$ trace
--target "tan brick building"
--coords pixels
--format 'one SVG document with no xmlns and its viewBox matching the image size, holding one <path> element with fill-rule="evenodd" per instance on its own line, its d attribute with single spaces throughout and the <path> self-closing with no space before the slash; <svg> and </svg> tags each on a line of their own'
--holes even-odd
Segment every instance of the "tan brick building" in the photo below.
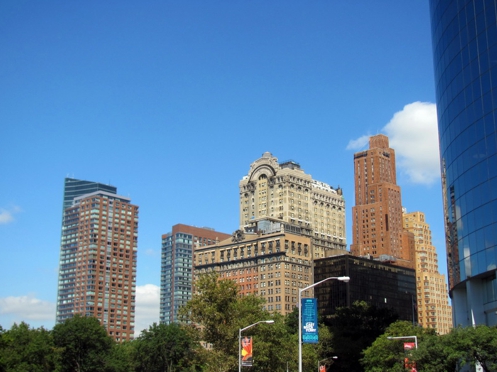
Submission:
<svg viewBox="0 0 497 372">
<path fill-rule="evenodd" d="M 369 150 L 354 154 L 355 204 L 352 208 L 353 220 L 352 232 L 353 240 L 351 247 L 351 253 L 356 256 L 365 256 L 372 257 L 407 267 L 414 268 L 413 236 L 402 228 L 402 214 L 401 189 L 396 183 L 396 175 L 395 152 L 389 145 L 388 137 L 380 134 L 369 138 Z"/>
<path fill-rule="evenodd" d="M 312 250 L 309 230 L 273 219 L 267 219 L 248 224 L 245 231 L 237 230 L 231 238 L 219 242 L 213 245 L 195 248 L 194 267 L 194 277 L 212 271 L 218 272 L 221 279 L 230 279 L 238 284 L 242 295 L 251 294 L 258 294 L 266 300 L 266 309 L 284 314 L 290 313 L 297 304 L 298 300 L 298 289 L 306 287 L 313 282 Z M 314 291 L 310 290 L 303 293 L 304 297 L 312 297 Z"/>
<path fill-rule="evenodd" d="M 427 328 L 435 328 L 439 334 L 445 334 L 449 332 L 452 327 L 452 309 L 448 302 L 448 292 L 446 279 L 445 275 L 439 274 L 438 260 L 436 249 L 432 244 L 430 225 L 425 221 L 425 215 L 421 212 L 404 213 L 403 222 L 404 228 L 413 233 L 415 244 L 417 301 L 418 317 L 418 323 Z"/>
<path fill-rule="evenodd" d="M 251 164 L 249 172 L 239 183 L 240 199 L 240 229 L 242 230 L 252 222 L 267 218 L 271 218 L 292 224 L 311 231 L 311 243 L 313 247 L 313 258 L 319 258 L 337 254 L 343 254 L 346 249 L 345 216 L 345 201 L 340 188 L 334 189 L 330 185 L 313 179 L 310 175 L 305 173 L 298 163 L 291 161 L 281 162 L 269 152 L 265 152 L 262 156 Z"/>
</svg>

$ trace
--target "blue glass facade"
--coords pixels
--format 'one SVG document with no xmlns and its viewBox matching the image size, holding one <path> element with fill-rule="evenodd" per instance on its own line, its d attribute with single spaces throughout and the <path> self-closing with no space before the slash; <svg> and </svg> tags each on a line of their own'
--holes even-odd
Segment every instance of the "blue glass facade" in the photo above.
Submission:
<svg viewBox="0 0 497 372">
<path fill-rule="evenodd" d="M 168 324 L 178 322 L 178 312 L 181 306 L 185 306 L 192 296 L 192 271 L 193 249 L 193 235 L 184 233 L 176 233 L 163 236 L 162 242 L 161 287 L 160 310 L 160 322 Z"/>
<path fill-rule="evenodd" d="M 497 111 L 497 5 L 494 0 L 430 0 L 436 89 L 446 233 L 448 275 L 455 325 L 487 324 L 497 325 L 497 289 L 496 280 L 497 256 Z"/>
<path fill-rule="evenodd" d="M 160 322 L 167 324 L 178 322 L 178 312 L 181 307 L 185 306 L 192 297 L 193 263 L 196 249 L 202 247 L 216 243 L 220 240 L 229 238 L 231 235 L 218 232 L 211 228 L 203 227 L 198 227 L 181 224 L 173 225 L 172 232 L 162 235 L 161 256 L 161 276 L 160 299 Z"/>
</svg>

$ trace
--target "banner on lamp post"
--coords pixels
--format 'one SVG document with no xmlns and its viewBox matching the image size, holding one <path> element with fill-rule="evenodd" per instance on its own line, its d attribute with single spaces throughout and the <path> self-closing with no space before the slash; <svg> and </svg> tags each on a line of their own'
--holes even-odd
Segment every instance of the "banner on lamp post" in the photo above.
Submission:
<svg viewBox="0 0 497 372">
<path fill-rule="evenodd" d="M 242 366 L 247 367 L 252 367 L 252 337 L 243 337 L 242 340 Z"/>
<path fill-rule="evenodd" d="M 318 343 L 318 333 L 317 310 L 317 299 L 313 298 L 305 298 L 301 300 L 301 304 L 300 304 L 302 311 L 302 343 Z"/>
<path fill-rule="evenodd" d="M 404 351 L 406 355 L 405 358 L 404 363 L 405 368 L 409 370 L 411 372 L 417 372 L 416 366 L 416 362 L 409 359 L 409 352 L 414 349 L 415 349 L 415 343 L 413 342 L 404 342 Z"/>
</svg>

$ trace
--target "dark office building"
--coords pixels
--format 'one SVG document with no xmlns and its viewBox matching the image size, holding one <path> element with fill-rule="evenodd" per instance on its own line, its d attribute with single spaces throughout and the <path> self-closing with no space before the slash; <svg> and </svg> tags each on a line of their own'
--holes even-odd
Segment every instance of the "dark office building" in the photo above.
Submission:
<svg viewBox="0 0 497 372">
<path fill-rule="evenodd" d="M 430 0 L 439 133 L 442 174 L 442 185 L 446 234 L 447 262 L 450 294 L 452 301 L 454 325 L 497 324 L 497 282 L 496 278 L 497 258 L 497 117 L 497 15 L 497 3 L 493 0 Z"/>
<path fill-rule="evenodd" d="M 338 281 L 329 281 L 314 288 L 315 296 L 318 300 L 318 310 L 321 315 L 332 315 L 337 307 L 349 306 L 356 301 L 364 301 L 379 308 L 391 308 L 398 313 L 401 320 L 417 322 L 417 316 L 414 307 L 416 303 L 416 281 L 415 270 L 375 260 L 349 255 L 341 255 L 315 260 L 314 283 L 329 277 L 350 276 L 350 281 L 345 284 Z"/>
</svg>

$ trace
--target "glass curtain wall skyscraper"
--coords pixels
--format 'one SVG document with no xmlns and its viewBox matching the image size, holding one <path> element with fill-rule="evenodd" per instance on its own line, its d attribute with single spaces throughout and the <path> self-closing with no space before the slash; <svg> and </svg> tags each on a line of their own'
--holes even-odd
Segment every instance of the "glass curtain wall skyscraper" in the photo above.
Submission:
<svg viewBox="0 0 497 372">
<path fill-rule="evenodd" d="M 211 228 L 190 226 L 182 224 L 177 224 L 172 227 L 172 231 L 166 234 L 162 235 L 161 260 L 160 315 L 160 322 L 167 324 L 178 322 L 178 310 L 188 302 L 192 296 L 193 263 L 196 249 L 205 246 L 211 245 L 221 240 L 228 239 L 231 235 L 215 231 Z"/>
<path fill-rule="evenodd" d="M 497 325 L 497 282 L 496 278 L 497 258 L 497 110 L 497 3 L 493 0 L 430 0 L 440 148 L 448 270 L 450 295 L 452 299 L 454 324 L 463 326 L 479 324 Z"/>
</svg>

